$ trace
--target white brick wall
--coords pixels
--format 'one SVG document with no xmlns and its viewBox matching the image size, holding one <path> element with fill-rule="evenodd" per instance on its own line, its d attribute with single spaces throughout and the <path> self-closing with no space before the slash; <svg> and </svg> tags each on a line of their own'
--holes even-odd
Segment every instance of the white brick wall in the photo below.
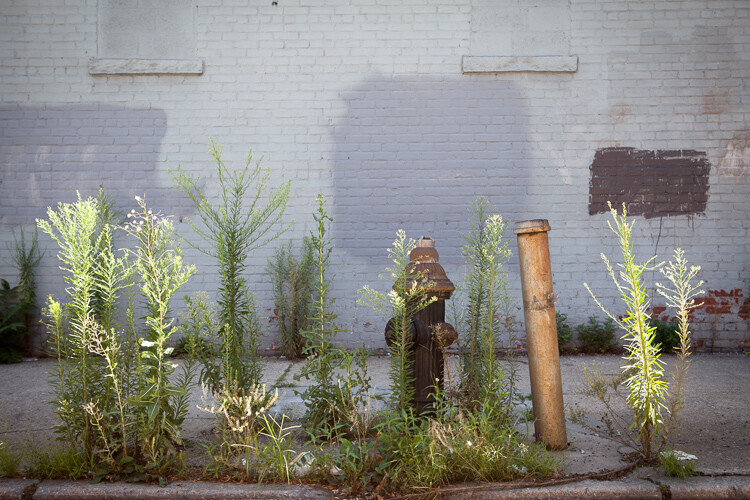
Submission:
<svg viewBox="0 0 750 500">
<path fill-rule="evenodd" d="M 8 242 L 11 228 L 42 216 L 47 205 L 74 199 L 76 188 L 88 196 L 101 184 L 126 208 L 134 195 L 145 193 L 157 208 L 181 218 L 192 214 L 189 202 L 173 188 L 168 170 L 178 166 L 203 175 L 208 189 L 215 185 L 206 147 L 210 136 L 225 146 L 226 163 L 241 165 L 249 148 L 272 169 L 273 184 L 293 179 L 287 221 L 296 220 L 288 236 L 298 239 L 313 227 L 311 214 L 318 191 L 328 197 L 336 245 L 332 272 L 340 324 L 350 330 L 347 342 L 381 347 L 384 320 L 355 304 L 355 290 L 367 283 L 388 288 L 375 280 L 387 264 L 385 251 L 400 226 L 413 237 L 432 235 L 450 278 L 460 281 L 460 233 L 466 231 L 467 207 L 477 195 L 487 195 L 509 221 L 547 217 L 552 227 L 550 239 L 558 307 L 575 324 L 598 312 L 581 283 L 589 282 L 605 304 L 620 312 L 613 286 L 607 280 L 599 252 L 616 259 L 618 247 L 606 228 L 606 215 L 588 215 L 589 169 L 597 149 L 618 146 L 646 149 L 692 149 L 705 152 L 712 166 L 706 214 L 636 220 L 636 251 L 645 259 L 657 252 L 668 259 L 674 246 L 684 247 L 691 262 L 702 266 L 709 291 L 739 291 L 741 297 L 712 294 L 716 314 L 698 313 L 695 333 L 706 341 L 703 347 L 734 348 L 750 340 L 747 317 L 740 310 L 748 295 L 750 130 L 747 125 L 750 118 L 750 19 L 748 2 L 570 1 L 569 44 L 556 55 L 578 55 L 577 73 L 462 74 L 461 58 L 472 53 L 472 1 L 346 0 L 311 3 L 298 0 L 195 1 L 195 56 L 205 61 L 204 75 L 90 76 L 88 60 L 97 56 L 97 1 L 7 0 L 0 7 L 0 168 L 0 238 Z M 200 269 L 185 291 L 215 290 L 215 270 L 206 257 L 189 248 L 188 256 Z M 254 254 L 250 281 L 268 308 L 270 284 L 263 271 L 272 246 Z M 40 294 L 61 293 L 63 285 L 51 247 L 40 270 Z M 509 266 L 514 293 L 520 297 L 516 259 Z M 12 279 L 13 270 L 3 258 L 0 275 Z M 192 239 L 187 222 L 178 222 L 179 231 Z M 508 0 L 497 7 L 509 9 L 518 3 Z"/>
</svg>

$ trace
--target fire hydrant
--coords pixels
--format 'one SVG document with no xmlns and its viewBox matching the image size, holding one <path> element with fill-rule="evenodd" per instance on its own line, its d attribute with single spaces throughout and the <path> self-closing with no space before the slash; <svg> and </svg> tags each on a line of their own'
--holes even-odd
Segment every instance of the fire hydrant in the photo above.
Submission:
<svg viewBox="0 0 750 500">
<path fill-rule="evenodd" d="M 434 412 L 435 395 L 432 387 L 443 388 L 445 359 L 443 350 L 457 339 L 457 333 L 453 326 L 445 322 L 445 301 L 449 299 L 456 287 L 447 277 L 443 268 L 439 263 L 439 255 L 435 248 L 435 241 L 424 236 L 410 253 L 409 269 L 416 275 L 433 282 L 426 295 L 437 299 L 413 316 L 411 325 L 409 341 L 412 345 L 411 357 L 414 383 L 414 405 L 418 414 Z M 392 319 L 386 324 L 385 335 L 386 342 L 390 346 L 393 338 Z"/>
</svg>

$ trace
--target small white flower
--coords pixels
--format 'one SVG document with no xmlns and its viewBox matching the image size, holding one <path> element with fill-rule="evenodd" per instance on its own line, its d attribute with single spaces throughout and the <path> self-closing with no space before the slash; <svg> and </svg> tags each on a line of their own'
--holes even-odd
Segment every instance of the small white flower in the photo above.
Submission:
<svg viewBox="0 0 750 500">
<path fill-rule="evenodd" d="M 467 446 L 470 447 L 472 446 L 472 442 L 467 440 Z"/>
</svg>

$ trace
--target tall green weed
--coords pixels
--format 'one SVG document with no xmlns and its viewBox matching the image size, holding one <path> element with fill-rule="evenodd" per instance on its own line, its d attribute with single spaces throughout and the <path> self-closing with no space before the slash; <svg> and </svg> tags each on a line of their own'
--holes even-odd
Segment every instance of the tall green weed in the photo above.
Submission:
<svg viewBox="0 0 750 500">
<path fill-rule="evenodd" d="M 466 269 L 463 285 L 466 305 L 454 305 L 454 311 L 458 309 L 458 326 L 461 332 L 459 338 L 465 338 L 461 344 L 461 392 L 465 407 L 474 407 L 490 396 L 510 407 L 514 392 L 515 370 L 513 363 L 508 364 L 510 373 L 504 374 L 497 357 L 497 350 L 500 345 L 502 332 L 507 331 L 509 356 L 513 356 L 514 340 L 513 335 L 515 303 L 509 293 L 507 272 L 504 267 L 511 255 L 505 237 L 506 223 L 501 215 L 492 214 L 493 210 L 486 198 L 480 197 L 471 205 L 470 232 L 463 236 L 466 243 L 463 247 L 464 264 Z"/>
<path fill-rule="evenodd" d="M 276 250 L 274 256 L 267 265 L 267 270 L 272 278 L 275 313 L 282 342 L 281 349 L 283 355 L 290 359 L 296 359 L 302 357 L 305 344 L 305 339 L 303 333 L 309 326 L 313 296 L 313 289 L 312 285 L 314 261 L 313 247 L 309 238 L 304 238 L 302 242 L 302 256 L 297 260 L 292 251 L 292 242 L 279 246 Z"/>
<path fill-rule="evenodd" d="M 389 334 L 388 344 L 390 369 L 389 374 L 391 385 L 391 405 L 398 413 L 411 411 L 414 400 L 414 371 L 412 355 L 415 334 L 413 324 L 413 316 L 437 299 L 427 295 L 432 286 L 432 282 L 409 266 L 410 261 L 409 254 L 416 246 L 414 239 L 407 239 L 405 231 L 399 230 L 392 246 L 388 251 L 392 264 L 387 270 L 387 275 L 379 277 L 391 286 L 389 292 L 383 293 L 366 285 L 359 292 L 361 296 L 358 302 L 389 319 L 387 327 Z"/>
<path fill-rule="evenodd" d="M 289 195 L 289 182 L 284 183 L 275 191 L 269 191 L 270 169 L 261 169 L 260 160 L 252 167 L 252 153 L 248 154 L 244 168 L 232 171 L 222 161 L 220 147 L 211 139 L 209 152 L 215 164 L 220 190 L 218 204 L 213 205 L 208 194 L 202 190 L 198 179 L 178 169 L 173 175 L 175 181 L 194 203 L 201 226 L 191 221 L 195 232 L 211 247 L 198 249 L 216 259 L 220 274 L 219 298 L 223 361 L 220 366 L 206 362 L 200 380 L 210 385 L 214 392 L 218 392 L 224 387 L 233 387 L 240 391 L 259 385 L 262 373 L 262 363 L 258 351 L 260 343 L 257 314 L 253 297 L 245 278 L 248 260 L 252 252 L 277 237 L 281 233 L 273 229 L 284 213 Z"/>
<path fill-rule="evenodd" d="M 330 294 L 331 278 L 327 272 L 333 248 L 329 235 L 329 226 L 333 221 L 325 209 L 325 198 L 321 195 L 317 195 L 318 208 L 313 215 L 318 230 L 311 234 L 313 289 L 313 299 L 308 330 L 304 330 L 306 362 L 299 376 L 311 383 L 301 395 L 307 409 L 302 421 L 314 440 L 323 435 L 347 434 L 370 396 L 371 382 L 367 372 L 367 354 L 363 348 L 353 355 L 336 344 L 336 337 L 341 331 L 336 322 L 337 316 L 333 310 L 336 301 Z M 336 372 L 343 369 L 343 373 Z"/>
<path fill-rule="evenodd" d="M 681 250 L 676 250 L 675 259 L 665 268 L 662 263 L 652 264 L 656 256 L 643 263 L 637 261 L 633 251 L 632 238 L 633 222 L 628 222 L 625 206 L 620 214 L 610 206 L 613 221 L 608 223 L 611 230 L 617 236 L 623 260 L 617 272 L 603 253 L 602 258 L 626 308 L 625 314 L 619 317 L 608 311 L 595 296 L 587 284 L 585 286 L 597 304 L 615 324 L 625 331 L 626 364 L 623 368 L 624 383 L 628 390 L 626 401 L 634 416 L 634 426 L 644 459 L 651 460 L 656 456 L 655 449 L 662 450 L 670 435 L 676 433 L 679 412 L 683 404 L 683 386 L 689 365 L 689 313 L 696 306 L 693 298 L 700 294 L 701 282 L 696 285 L 691 284 L 700 268 L 696 267 L 689 268 Z M 671 388 L 665 377 L 658 344 L 655 340 L 655 328 L 649 314 L 650 304 L 643 276 L 643 272 L 657 268 L 671 283 L 667 286 L 657 284 L 658 291 L 667 299 L 668 306 L 675 309 L 680 320 L 680 346 L 679 363 L 673 376 L 674 384 Z M 597 387 L 589 383 L 599 398 L 605 401 L 608 384 L 601 382 L 599 377 L 594 377 Z M 665 422 L 664 412 L 669 415 Z"/>
</svg>

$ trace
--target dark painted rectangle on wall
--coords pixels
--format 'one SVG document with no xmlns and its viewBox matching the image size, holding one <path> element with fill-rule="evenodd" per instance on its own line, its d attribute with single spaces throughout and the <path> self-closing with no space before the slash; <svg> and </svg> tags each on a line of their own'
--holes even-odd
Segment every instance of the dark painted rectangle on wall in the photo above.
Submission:
<svg viewBox="0 0 750 500">
<path fill-rule="evenodd" d="M 671 215 L 691 215 L 705 212 L 708 198 L 710 164 L 705 153 L 693 150 L 642 150 L 628 147 L 598 149 L 590 167 L 589 214 L 603 213 L 609 210 L 607 202 L 611 202 L 614 207 L 620 207 L 624 202 L 630 215 L 641 215 L 647 218 Z"/>
</svg>

